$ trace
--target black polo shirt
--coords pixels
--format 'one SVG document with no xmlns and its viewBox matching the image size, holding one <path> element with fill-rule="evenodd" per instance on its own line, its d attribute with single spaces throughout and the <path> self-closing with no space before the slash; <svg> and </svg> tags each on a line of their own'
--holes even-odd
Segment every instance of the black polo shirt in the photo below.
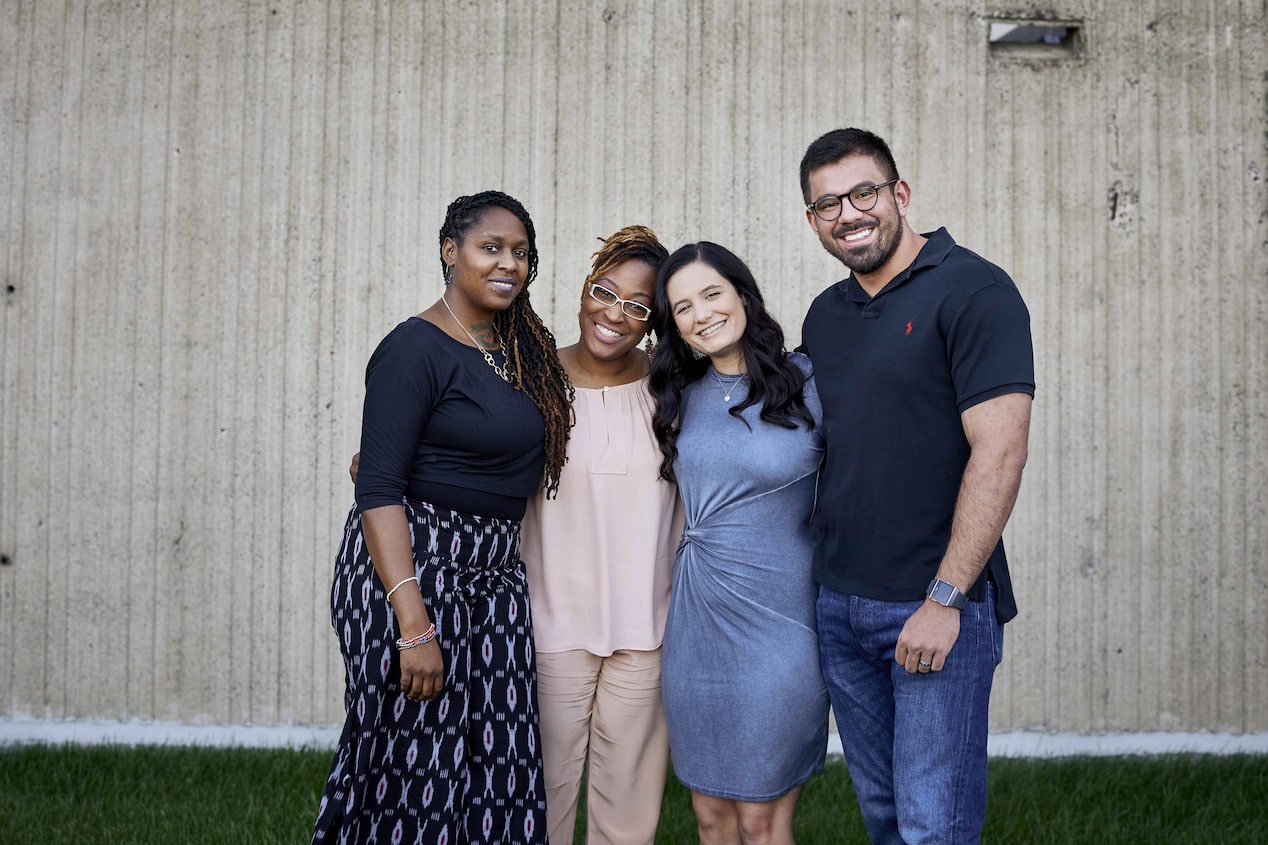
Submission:
<svg viewBox="0 0 1268 845">
<path fill-rule="evenodd" d="M 839 592 L 892 601 L 922 600 L 948 545 L 957 496 L 970 451 L 960 417 L 964 410 L 996 396 L 1016 392 L 1034 394 L 1034 369 L 1028 312 L 1014 283 L 1004 271 L 954 242 L 944 228 L 932 233 L 913 264 L 870 299 L 853 275 L 823 292 L 814 300 L 803 325 L 802 348 L 811 357 L 824 413 L 827 452 L 821 477 L 817 519 L 822 533 L 816 549 L 815 575 L 819 583 Z M 1017 614 L 1002 539 L 968 597 L 981 601 L 987 576 L 998 586 L 997 617 L 1004 622 Z"/>
</svg>

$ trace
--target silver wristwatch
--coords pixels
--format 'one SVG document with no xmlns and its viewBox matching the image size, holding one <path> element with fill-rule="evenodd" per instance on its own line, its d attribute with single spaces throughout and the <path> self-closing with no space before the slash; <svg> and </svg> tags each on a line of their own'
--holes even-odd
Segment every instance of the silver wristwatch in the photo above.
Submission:
<svg viewBox="0 0 1268 845">
<path fill-rule="evenodd" d="M 955 586 L 935 577 L 928 585 L 926 593 L 927 597 L 944 606 L 962 610 L 967 604 L 967 596 L 959 591 Z"/>
</svg>

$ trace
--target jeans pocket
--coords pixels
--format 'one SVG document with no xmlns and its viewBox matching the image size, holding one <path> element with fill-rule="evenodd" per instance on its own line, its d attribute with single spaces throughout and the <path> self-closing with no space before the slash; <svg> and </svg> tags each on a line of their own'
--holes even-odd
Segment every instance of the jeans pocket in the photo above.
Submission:
<svg viewBox="0 0 1268 845">
<path fill-rule="evenodd" d="M 993 582 L 988 581 L 986 588 L 986 623 L 991 634 L 991 638 L 994 666 L 997 667 L 1002 663 L 1003 651 L 1004 625 L 998 621 L 996 614 L 996 588 Z"/>
</svg>

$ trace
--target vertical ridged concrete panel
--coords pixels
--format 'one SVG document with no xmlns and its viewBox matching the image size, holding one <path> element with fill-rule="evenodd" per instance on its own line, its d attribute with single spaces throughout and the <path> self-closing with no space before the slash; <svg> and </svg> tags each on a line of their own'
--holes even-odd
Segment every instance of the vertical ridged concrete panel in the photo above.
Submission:
<svg viewBox="0 0 1268 845">
<path fill-rule="evenodd" d="M 730 246 L 749 262 L 794 346 L 808 302 L 843 273 L 806 227 L 796 170 L 806 143 L 833 126 L 864 125 L 886 136 L 914 193 L 910 219 L 921 232 L 940 227 L 1013 274 L 1031 307 L 1039 383 L 1026 479 L 1007 537 L 1022 613 L 1009 627 L 991 715 L 995 729 L 1268 731 L 1268 396 L 1268 211 L 1263 4 L 1071 1 L 1058 9 L 948 2 L 496 2 L 489 0 L 47 2 L 0 0 L 0 572 L 0 715 L 162 719 L 225 723 L 338 722 L 344 683 L 327 611 L 331 562 L 351 495 L 346 462 L 358 445 L 364 363 L 380 337 L 440 295 L 436 231 L 453 196 L 496 186 L 522 199 L 535 218 L 543 263 L 531 297 L 562 344 L 576 339 L 577 296 L 597 237 L 631 222 L 652 225 L 671 248 L 702 237 Z M 1053 18 L 1081 26 L 1074 49 L 990 46 L 989 20 Z"/>
<path fill-rule="evenodd" d="M 1009 653 L 995 697 L 994 725 L 1035 725 L 1072 730 L 1263 730 L 1268 715 L 1264 700 L 1268 635 L 1262 617 L 1268 577 L 1264 540 L 1265 346 L 1256 328 L 1268 314 L 1262 61 L 1265 23 L 1262 6 L 1091 5 L 1062 11 L 1084 22 L 1083 55 L 1061 63 L 994 55 L 987 65 L 988 189 L 998 211 L 981 232 L 982 250 L 1013 272 L 1032 306 L 1040 388 L 1023 497 L 1009 533 L 1024 616 L 1009 629 Z"/>
</svg>

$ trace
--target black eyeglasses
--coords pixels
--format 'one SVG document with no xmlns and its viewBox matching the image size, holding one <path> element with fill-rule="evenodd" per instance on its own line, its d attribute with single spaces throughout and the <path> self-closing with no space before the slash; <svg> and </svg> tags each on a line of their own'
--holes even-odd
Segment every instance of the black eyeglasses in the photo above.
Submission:
<svg viewBox="0 0 1268 845">
<path fill-rule="evenodd" d="M 650 308 L 640 303 L 634 301 L 621 299 L 616 293 L 596 283 L 590 283 L 589 288 L 589 296 L 607 307 L 620 305 L 622 312 L 630 318 L 641 321 L 646 321 L 650 319 L 652 312 Z"/>
<path fill-rule="evenodd" d="M 900 179 L 896 178 L 887 182 L 869 186 L 860 187 L 840 195 L 831 195 L 820 198 L 806 207 L 824 222 L 831 222 L 837 220 L 841 215 L 843 208 L 842 200 L 847 199 L 852 207 L 861 212 L 871 211 L 878 202 L 880 190 L 886 187 L 895 185 Z"/>
</svg>

